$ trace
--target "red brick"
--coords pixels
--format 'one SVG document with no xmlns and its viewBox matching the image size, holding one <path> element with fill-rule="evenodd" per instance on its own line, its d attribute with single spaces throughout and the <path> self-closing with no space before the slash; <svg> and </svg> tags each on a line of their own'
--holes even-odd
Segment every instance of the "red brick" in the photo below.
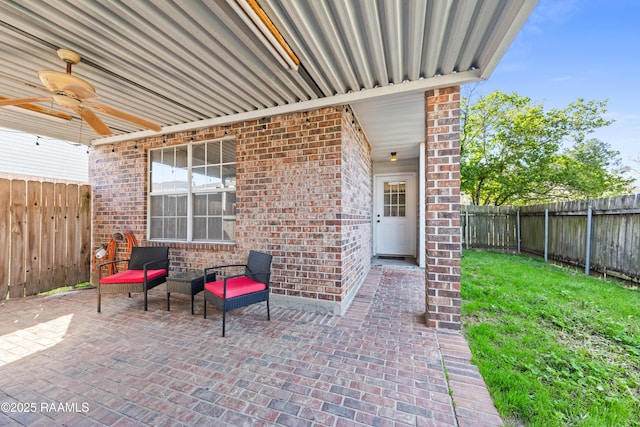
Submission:
<svg viewBox="0 0 640 427">
<path fill-rule="evenodd" d="M 427 318 L 429 326 L 448 329 L 460 329 L 459 256 L 453 254 L 459 247 L 460 230 L 457 226 L 459 222 L 460 181 L 459 168 L 460 151 L 459 130 L 460 108 L 459 97 L 460 87 L 453 87 L 428 91 L 425 98 L 426 121 L 428 126 L 426 130 L 426 176 L 428 193 L 426 209 L 426 239 L 427 255 L 426 294 Z"/>
<path fill-rule="evenodd" d="M 171 270 L 198 269 L 217 264 L 242 263 L 250 249 L 263 250 L 275 255 L 272 278 L 272 292 L 317 299 L 339 301 L 365 278 L 370 265 L 372 188 L 371 183 L 372 169 L 371 150 L 351 111 L 342 107 L 327 107 L 315 111 L 282 115 L 201 130 L 176 133 L 162 137 L 155 136 L 117 144 L 96 146 L 91 151 L 91 181 L 94 187 L 94 246 L 108 242 L 114 231 L 132 231 L 140 244 L 146 244 L 146 223 L 149 149 L 225 137 L 225 133 L 236 136 L 237 180 L 236 243 L 232 244 L 170 242 Z M 307 274 L 310 260 L 318 265 L 331 266 L 331 271 L 315 270 L 313 277 Z M 286 264 L 276 268 L 280 260 L 289 260 Z M 123 255 L 125 245 L 121 244 L 118 251 Z M 358 214 L 340 216 L 353 211 Z"/>
</svg>

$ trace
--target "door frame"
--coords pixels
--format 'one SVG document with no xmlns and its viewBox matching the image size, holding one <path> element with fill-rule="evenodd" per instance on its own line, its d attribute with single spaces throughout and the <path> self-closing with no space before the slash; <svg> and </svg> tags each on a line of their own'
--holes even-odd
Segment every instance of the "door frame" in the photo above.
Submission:
<svg viewBox="0 0 640 427">
<path fill-rule="evenodd" d="M 372 223 L 373 243 L 372 248 L 373 252 L 373 256 L 379 255 L 378 246 L 378 231 L 377 214 L 378 204 L 381 203 L 377 189 L 377 184 L 379 179 L 391 179 L 403 177 L 410 177 L 412 190 L 411 194 L 407 193 L 407 200 L 410 200 L 412 205 L 410 211 L 410 216 L 409 220 L 412 222 L 416 232 L 411 234 L 414 240 L 413 245 L 413 253 L 406 255 L 417 257 L 419 252 L 418 229 L 418 215 L 419 191 L 416 174 L 415 172 L 406 171 L 404 172 L 396 172 L 378 173 L 373 175 L 373 190 Z"/>
</svg>

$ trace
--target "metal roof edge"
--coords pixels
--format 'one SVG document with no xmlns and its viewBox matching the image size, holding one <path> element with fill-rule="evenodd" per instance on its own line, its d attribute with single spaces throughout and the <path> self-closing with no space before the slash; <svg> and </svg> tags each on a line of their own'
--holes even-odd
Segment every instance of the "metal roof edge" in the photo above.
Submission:
<svg viewBox="0 0 640 427">
<path fill-rule="evenodd" d="M 91 145 L 96 146 L 107 144 L 112 144 L 144 138 L 161 136 L 173 133 L 229 124 L 241 121 L 258 119 L 277 115 L 317 109 L 330 106 L 343 105 L 358 101 L 402 93 L 409 93 L 419 91 L 425 92 L 429 90 L 460 85 L 482 80 L 480 69 L 461 72 L 372 89 L 310 100 L 301 102 L 223 116 L 187 123 L 164 127 L 161 132 L 143 131 L 112 136 L 93 140 Z"/>
</svg>

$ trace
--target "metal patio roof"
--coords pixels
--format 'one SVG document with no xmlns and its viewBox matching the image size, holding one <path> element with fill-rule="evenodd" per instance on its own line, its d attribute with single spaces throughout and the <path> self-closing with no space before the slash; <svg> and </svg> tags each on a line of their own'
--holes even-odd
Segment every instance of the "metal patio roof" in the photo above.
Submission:
<svg viewBox="0 0 640 427">
<path fill-rule="evenodd" d="M 90 82 L 96 89 L 101 103 L 145 117 L 160 124 L 166 133 L 295 111 L 303 111 L 330 105 L 351 104 L 373 146 L 375 160 L 387 157 L 390 150 L 407 157 L 424 138 L 424 92 L 429 89 L 457 85 L 488 78 L 532 11 L 538 0 L 260 0 L 256 1 L 291 50 L 300 65 L 266 47 L 258 32 L 240 12 L 251 0 L 156 1 L 74 0 L 1 0 L 0 5 L 0 96 L 9 98 L 41 95 L 22 82 L 40 86 L 38 71 L 46 69 L 64 71 L 64 64 L 56 55 L 57 48 L 69 48 L 82 56 L 81 62 L 73 67 L 73 74 Z M 0 126 L 85 144 L 110 143 L 155 134 L 127 122 L 101 115 L 115 135 L 101 138 L 76 116 L 70 121 L 62 121 L 14 107 L 1 107 Z M 39 105 L 60 109 L 55 105 Z"/>
</svg>

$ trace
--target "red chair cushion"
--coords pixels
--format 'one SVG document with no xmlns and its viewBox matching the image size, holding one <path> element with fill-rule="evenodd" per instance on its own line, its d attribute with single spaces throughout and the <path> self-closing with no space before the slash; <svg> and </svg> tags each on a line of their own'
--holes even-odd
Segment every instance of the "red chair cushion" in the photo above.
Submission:
<svg viewBox="0 0 640 427">
<path fill-rule="evenodd" d="M 251 279 L 245 276 L 234 278 L 227 280 L 227 290 L 226 297 L 231 298 L 256 292 L 266 289 L 266 285 Z M 224 298 L 224 280 L 219 280 L 214 282 L 209 282 L 205 284 L 205 289 L 214 294 L 220 298 Z"/>
<path fill-rule="evenodd" d="M 127 270 L 112 275 L 101 278 L 100 284 L 110 284 L 133 283 L 144 283 L 144 270 Z M 160 269 L 158 270 L 147 270 L 147 280 L 151 280 L 166 274 L 168 272 L 164 269 Z"/>
</svg>

